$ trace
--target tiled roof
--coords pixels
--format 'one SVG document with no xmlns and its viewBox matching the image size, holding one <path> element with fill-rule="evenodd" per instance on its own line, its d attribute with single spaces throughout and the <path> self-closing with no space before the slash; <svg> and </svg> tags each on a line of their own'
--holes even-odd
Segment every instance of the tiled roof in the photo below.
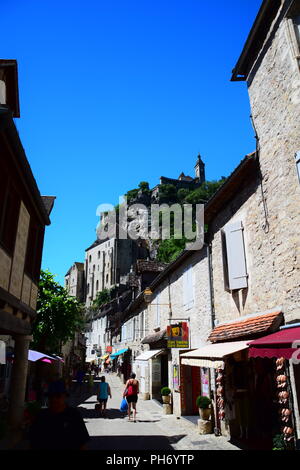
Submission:
<svg viewBox="0 0 300 470">
<path fill-rule="evenodd" d="M 224 324 L 216 327 L 211 333 L 208 340 L 214 343 L 229 340 L 235 340 L 239 338 L 249 338 L 261 336 L 276 331 L 283 321 L 283 316 L 281 311 L 277 311 L 266 314 L 263 314 L 240 321 Z"/>
</svg>

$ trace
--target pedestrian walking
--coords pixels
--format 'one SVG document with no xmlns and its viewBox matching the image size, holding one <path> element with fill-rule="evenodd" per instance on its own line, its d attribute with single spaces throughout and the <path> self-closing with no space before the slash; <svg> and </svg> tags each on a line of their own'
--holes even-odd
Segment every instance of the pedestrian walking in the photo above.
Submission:
<svg viewBox="0 0 300 470">
<path fill-rule="evenodd" d="M 94 376 L 92 371 L 90 369 L 88 377 L 88 382 L 89 392 L 92 392 L 94 387 Z"/>
<path fill-rule="evenodd" d="M 105 376 L 102 376 L 100 380 L 101 380 L 99 386 L 99 392 L 97 396 L 97 399 L 100 405 L 100 414 L 104 416 L 106 415 L 106 407 L 109 395 L 111 399 L 112 398 L 110 386 L 105 380 Z"/>
<path fill-rule="evenodd" d="M 125 388 L 123 395 L 123 398 L 126 398 L 128 405 L 128 420 L 131 421 L 131 406 L 133 409 L 133 421 L 136 422 L 136 404 L 138 400 L 139 386 L 139 381 L 135 379 L 136 375 L 135 373 L 131 373 L 130 378 L 126 383 Z"/>
<path fill-rule="evenodd" d="M 79 392 L 82 392 L 82 388 L 83 382 L 85 375 L 85 373 L 83 369 L 81 368 L 77 370 L 76 377 L 76 390 L 77 394 L 79 390 Z"/>
<path fill-rule="evenodd" d="M 29 430 L 29 438 L 31 449 L 38 450 L 84 450 L 89 439 L 89 435 L 82 417 L 78 410 L 69 406 L 66 401 L 68 394 L 63 380 L 60 380 L 50 383 L 48 393 L 49 407 L 40 410 L 36 418 L 33 422 Z"/>
</svg>

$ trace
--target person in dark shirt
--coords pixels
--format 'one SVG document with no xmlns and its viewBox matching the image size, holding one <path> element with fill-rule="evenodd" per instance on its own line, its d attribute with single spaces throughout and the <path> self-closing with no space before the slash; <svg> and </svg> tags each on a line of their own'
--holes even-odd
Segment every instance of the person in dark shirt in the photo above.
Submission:
<svg viewBox="0 0 300 470">
<path fill-rule="evenodd" d="M 48 393 L 49 403 L 49 408 L 42 409 L 33 423 L 29 431 L 29 437 L 31 449 L 58 450 L 84 450 L 89 439 L 89 435 L 83 419 L 78 410 L 67 405 L 66 400 L 67 394 L 64 382 L 60 380 L 50 384 Z"/>
</svg>

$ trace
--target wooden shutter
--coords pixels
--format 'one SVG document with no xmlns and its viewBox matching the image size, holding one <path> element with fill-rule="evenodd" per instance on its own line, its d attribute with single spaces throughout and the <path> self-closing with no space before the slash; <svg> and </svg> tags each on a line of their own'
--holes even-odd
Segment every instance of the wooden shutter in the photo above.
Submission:
<svg viewBox="0 0 300 470">
<path fill-rule="evenodd" d="M 226 242 L 227 255 L 228 273 L 228 282 L 230 290 L 234 290 L 248 287 L 246 263 L 244 246 L 243 227 L 241 221 L 239 221 L 225 228 Z"/>
<path fill-rule="evenodd" d="M 188 266 L 185 270 L 183 274 L 183 303 L 184 307 L 187 311 L 189 309 L 193 306 L 194 300 L 194 283 L 192 266 Z"/>
</svg>

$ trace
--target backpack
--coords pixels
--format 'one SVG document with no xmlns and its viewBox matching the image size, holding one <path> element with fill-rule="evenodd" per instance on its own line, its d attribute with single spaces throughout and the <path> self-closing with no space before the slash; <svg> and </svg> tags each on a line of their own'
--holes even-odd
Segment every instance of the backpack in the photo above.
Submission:
<svg viewBox="0 0 300 470">
<path fill-rule="evenodd" d="M 137 384 L 133 384 L 133 382 L 129 383 L 127 388 L 127 392 L 126 396 L 136 395 L 137 393 Z"/>
</svg>

